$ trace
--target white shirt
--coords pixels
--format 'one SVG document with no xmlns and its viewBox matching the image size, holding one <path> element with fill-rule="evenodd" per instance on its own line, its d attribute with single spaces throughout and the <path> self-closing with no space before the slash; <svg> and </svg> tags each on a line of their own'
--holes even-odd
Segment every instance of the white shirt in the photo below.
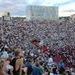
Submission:
<svg viewBox="0 0 75 75">
<path fill-rule="evenodd" d="M 7 52 L 5 51 L 4 51 L 1 57 L 2 58 L 8 58 L 9 56 Z"/>
<path fill-rule="evenodd" d="M 50 75 L 55 75 L 52 73 L 50 73 Z"/>
<path fill-rule="evenodd" d="M 50 66 L 54 64 L 53 60 L 54 59 L 50 57 L 48 60 L 48 66 Z"/>
<path fill-rule="evenodd" d="M 53 62 L 53 58 L 50 57 L 48 60 L 48 63 L 52 63 Z"/>
</svg>

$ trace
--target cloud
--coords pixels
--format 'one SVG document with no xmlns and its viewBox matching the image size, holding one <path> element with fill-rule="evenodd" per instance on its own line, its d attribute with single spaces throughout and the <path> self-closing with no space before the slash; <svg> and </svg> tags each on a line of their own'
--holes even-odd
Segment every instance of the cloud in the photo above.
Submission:
<svg viewBox="0 0 75 75">
<path fill-rule="evenodd" d="M 61 4 L 59 5 L 70 2 L 72 0 L 44 0 L 42 4 L 43 5 L 47 5 L 52 6 L 57 5 Z"/>
<path fill-rule="evenodd" d="M 4 0 L 6 1 L 0 0 L 0 13 L 7 12 L 8 11 L 13 15 L 11 16 L 17 15 L 21 16 L 22 15 L 26 15 L 22 13 L 26 13 L 25 12 L 26 4 L 25 6 L 26 2 L 25 0 L 20 1 L 22 0 L 13 0 L 15 1 L 11 0 Z"/>
<path fill-rule="evenodd" d="M 63 10 L 63 12 L 74 12 L 75 14 L 75 10 L 73 9 L 69 9 L 71 10 Z"/>
<path fill-rule="evenodd" d="M 26 6 L 23 4 L 16 4 L 16 5 L 11 8 L 13 9 L 10 8 L 9 10 L 13 11 L 10 13 L 13 14 L 15 16 L 20 15 L 21 16 L 25 16 L 25 12 Z M 14 11 L 15 11 L 15 12 L 14 13 Z"/>
<path fill-rule="evenodd" d="M 68 16 L 74 14 L 75 14 L 75 2 L 74 2 L 67 4 L 59 7 L 59 16 Z"/>
</svg>

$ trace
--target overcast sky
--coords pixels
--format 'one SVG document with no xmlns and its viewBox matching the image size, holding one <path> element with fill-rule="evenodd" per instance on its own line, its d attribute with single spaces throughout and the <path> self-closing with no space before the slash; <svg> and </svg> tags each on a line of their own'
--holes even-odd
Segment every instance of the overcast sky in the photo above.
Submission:
<svg viewBox="0 0 75 75">
<path fill-rule="evenodd" d="M 70 15 L 75 14 L 75 0 L 0 0 L 0 17 L 3 13 L 4 12 L 10 11 L 8 12 L 10 12 L 12 16 L 25 16 L 25 12 L 27 12 L 25 10 L 27 5 L 38 5 L 51 6 L 58 6 L 59 8 L 59 16 L 66 16 Z"/>
</svg>

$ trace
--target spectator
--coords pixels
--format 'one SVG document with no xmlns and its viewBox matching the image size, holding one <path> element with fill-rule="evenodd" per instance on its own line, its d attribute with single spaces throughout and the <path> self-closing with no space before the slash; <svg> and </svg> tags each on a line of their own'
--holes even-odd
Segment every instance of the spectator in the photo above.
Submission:
<svg viewBox="0 0 75 75">
<path fill-rule="evenodd" d="M 5 75 L 3 69 L 4 62 L 0 59 L 0 75 Z"/>
<path fill-rule="evenodd" d="M 23 59 L 19 57 L 22 57 L 20 56 L 20 52 L 18 51 L 16 52 L 15 53 L 15 57 L 10 64 L 12 65 L 14 69 L 13 72 L 14 75 L 19 75 L 21 73 L 21 69 L 23 64 Z"/>
</svg>

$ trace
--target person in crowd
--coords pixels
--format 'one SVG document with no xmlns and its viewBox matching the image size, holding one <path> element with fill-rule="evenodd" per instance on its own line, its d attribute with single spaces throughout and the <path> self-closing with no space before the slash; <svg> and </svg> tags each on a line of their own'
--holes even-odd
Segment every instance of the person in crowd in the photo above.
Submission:
<svg viewBox="0 0 75 75">
<path fill-rule="evenodd" d="M 14 66 L 10 65 L 11 59 L 6 59 L 5 61 L 5 65 L 4 65 L 6 69 L 6 73 L 9 75 L 13 75 L 13 67 Z"/>
<path fill-rule="evenodd" d="M 21 58 L 20 51 L 16 51 L 15 53 L 15 57 L 11 62 L 10 64 L 12 65 L 14 69 L 13 70 L 13 74 L 16 75 L 21 75 L 22 71 L 21 69 L 22 69 L 23 62 L 23 58 Z"/>
<path fill-rule="evenodd" d="M 29 59 L 27 59 L 25 64 L 27 68 L 27 75 L 31 75 L 32 73 L 32 69 L 33 71 L 32 66 L 32 61 Z"/>
<path fill-rule="evenodd" d="M 49 55 L 48 64 L 49 67 L 51 67 L 54 63 L 53 59 L 51 55 Z"/>
<path fill-rule="evenodd" d="M 0 60 L 0 75 L 5 75 L 3 70 L 4 62 L 1 58 Z"/>
<path fill-rule="evenodd" d="M 59 74 L 64 75 L 65 75 L 65 66 L 63 61 L 62 60 L 59 64 Z"/>
<path fill-rule="evenodd" d="M 39 65 L 39 61 L 37 60 L 35 60 L 33 65 L 32 68 L 33 66 L 32 75 L 42 75 L 41 69 L 40 69 Z"/>
<path fill-rule="evenodd" d="M 1 58 L 5 58 L 5 59 L 9 58 L 9 56 L 8 52 L 4 49 L 2 52 Z"/>
</svg>

